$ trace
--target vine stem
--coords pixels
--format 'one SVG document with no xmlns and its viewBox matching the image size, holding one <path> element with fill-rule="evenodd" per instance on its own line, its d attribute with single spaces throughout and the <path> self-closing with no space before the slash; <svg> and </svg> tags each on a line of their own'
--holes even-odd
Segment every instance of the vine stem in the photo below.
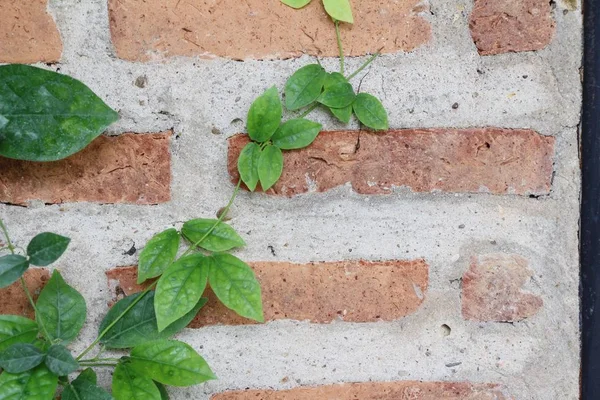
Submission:
<svg viewBox="0 0 600 400">
<path fill-rule="evenodd" d="M 343 76 L 344 74 L 344 55 L 342 43 L 340 30 L 339 27 L 339 21 L 335 20 L 335 27 L 337 42 L 338 47 L 339 51 L 340 61 L 340 72 Z"/>
<path fill-rule="evenodd" d="M 350 75 L 346 79 L 350 80 L 360 73 L 363 70 L 377 58 L 380 54 L 381 48 L 379 51 L 374 54 L 364 63 L 355 71 Z"/>
<path fill-rule="evenodd" d="M 2 230 L 7 242 L 7 247 L 9 251 L 13 254 L 14 254 L 14 250 L 15 248 L 12 243 L 9 236 L 8 231 L 2 219 L 0 217 L 0 227 Z"/>
<path fill-rule="evenodd" d="M 318 107 L 319 103 L 315 103 L 317 102 L 313 103 L 306 111 L 299 115 L 297 118 L 303 118 L 307 116 L 309 114 L 315 109 Z"/>
<path fill-rule="evenodd" d="M 79 365 L 83 367 L 115 367 L 119 364 L 117 363 L 99 363 L 93 362 L 87 363 L 89 362 L 80 362 Z"/>
</svg>

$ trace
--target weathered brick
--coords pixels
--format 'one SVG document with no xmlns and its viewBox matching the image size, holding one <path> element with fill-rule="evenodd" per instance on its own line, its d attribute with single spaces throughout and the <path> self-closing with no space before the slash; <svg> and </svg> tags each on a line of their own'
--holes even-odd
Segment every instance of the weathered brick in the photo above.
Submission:
<svg viewBox="0 0 600 400">
<path fill-rule="evenodd" d="M 295 57 L 305 54 L 321 56 L 338 56 L 333 26 L 320 1 L 314 1 L 302 10 L 294 10 L 284 5 L 278 0 L 208 0 L 204 1 L 152 0 L 109 0 L 110 24 L 113 42 L 118 56 L 126 60 L 143 61 L 171 56 L 225 57 L 235 59 L 266 59 Z M 347 56 L 356 56 L 374 52 L 383 47 L 383 52 L 409 51 L 428 41 L 431 35 L 429 23 L 417 13 L 427 10 L 422 0 L 397 0 L 392 2 L 380 0 L 364 0 L 354 3 L 355 25 L 343 24 L 342 33 Z"/>
<path fill-rule="evenodd" d="M 396 260 L 379 262 L 349 261 L 296 264 L 284 262 L 260 262 L 250 263 L 261 285 L 265 317 L 267 321 L 282 319 L 307 320 L 317 323 L 327 323 L 337 319 L 353 322 L 363 322 L 398 319 L 415 311 L 423 301 L 428 284 L 428 266 L 424 260 L 405 261 Z M 248 320 L 240 317 L 220 303 L 209 288 L 204 295 L 210 300 L 189 327 L 195 328 L 207 325 L 221 324 L 232 325 L 252 323 Z M 121 296 L 141 291 L 144 287 L 136 284 L 137 275 L 136 267 L 122 267 L 107 271 L 109 285 L 116 295 L 115 301 Z"/>
<path fill-rule="evenodd" d="M 551 1 L 545 0 L 475 0 L 474 8 L 470 18 L 470 26 L 471 34 L 480 54 L 489 55 L 511 52 L 530 51 L 542 49 L 551 42 L 555 29 L 555 23 L 552 16 Z"/>
<path fill-rule="evenodd" d="M 405 186 L 416 192 L 442 191 L 447 192 L 490 192 L 496 194 L 542 195 L 550 192 L 553 169 L 554 138 L 540 135 L 534 131 L 491 128 L 474 129 L 417 129 L 395 130 L 379 133 L 364 131 L 342 131 L 322 132 L 311 146 L 300 150 L 285 152 L 284 167 L 281 179 L 268 193 L 279 195 L 290 196 L 313 191 L 322 192 L 350 182 L 354 190 L 362 194 L 380 194 L 389 193 L 393 186 Z M 234 183 L 238 181 L 237 159 L 241 150 L 248 141 L 247 135 L 236 135 L 229 139 L 228 169 Z"/>
<path fill-rule="evenodd" d="M 0 314 L 8 314 L 25 316 L 30 318 L 34 318 L 34 310 L 30 305 L 25 293 L 21 286 L 20 280 L 11 285 L 0 290 Z M 39 294 L 51 276 L 46 268 L 29 268 L 24 275 L 25 283 L 32 296 L 35 302 Z"/>
<path fill-rule="evenodd" d="M 171 132 L 157 134 L 125 134 L 115 137 L 100 136 L 82 151 L 64 160 L 53 162 L 37 163 L 0 158 L 0 202 L 23 205 L 32 200 L 40 200 L 46 203 L 79 202 L 154 204 L 170 201 L 171 164 L 170 143 Z"/>
<path fill-rule="evenodd" d="M 397 382 L 377 382 L 353 383 L 314 387 L 302 387 L 286 390 L 250 390 L 225 392 L 213 396 L 210 400 L 324 400 L 443 400 L 507 400 L 511 398 L 504 394 L 498 385 L 492 384 L 477 384 L 466 382 L 432 382 L 401 381 Z"/>
<path fill-rule="evenodd" d="M 515 322 L 522 320 L 535 314 L 543 306 L 543 301 L 539 296 L 521 291 L 522 287 L 532 275 L 532 271 L 528 269 L 528 260 L 516 254 L 504 254 L 498 253 L 473 256 L 469 268 L 462 277 L 462 314 L 465 319 L 480 321 Z"/>
<path fill-rule="evenodd" d="M 58 62 L 62 52 L 62 44 L 59 33 L 54 21 L 47 11 L 47 0 L 29 0 L 25 1 L 13 0 L 1 0 L 0 5 L 0 63 L 21 63 L 25 64 L 39 62 Z"/>
</svg>

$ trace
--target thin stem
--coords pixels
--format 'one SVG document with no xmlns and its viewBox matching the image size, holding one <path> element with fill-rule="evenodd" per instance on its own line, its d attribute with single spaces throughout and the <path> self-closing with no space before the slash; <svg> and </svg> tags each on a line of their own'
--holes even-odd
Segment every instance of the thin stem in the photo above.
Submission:
<svg viewBox="0 0 600 400">
<path fill-rule="evenodd" d="M 116 367 L 117 365 L 117 363 L 105 363 L 85 362 L 80 362 L 79 365 L 83 367 Z"/>
<path fill-rule="evenodd" d="M 357 70 L 347 77 L 348 80 L 350 80 L 360 73 L 363 70 L 377 58 L 380 54 L 380 52 L 378 52 L 374 54 L 362 65 Z"/>
<path fill-rule="evenodd" d="M 318 107 L 319 103 L 317 103 L 315 102 L 314 104 L 307 109 L 304 113 L 300 114 L 297 118 L 303 118 L 307 116 L 309 114 L 315 109 Z"/>
<path fill-rule="evenodd" d="M 79 363 L 86 363 L 105 362 L 118 362 L 121 360 L 118 358 L 101 358 L 97 359 L 95 358 L 93 359 L 88 359 L 80 360 Z"/>
<path fill-rule="evenodd" d="M 33 309 L 36 316 L 38 315 L 38 313 L 37 309 L 30 292 L 26 284 L 25 280 L 21 275 L 20 280 L 20 282 L 23 289 Z M 51 336 L 49 334 L 42 320 L 38 318 L 36 318 L 36 319 L 42 330 L 43 335 L 44 335 L 49 342 L 52 342 Z"/>
<path fill-rule="evenodd" d="M 1 230 L 2 230 L 7 242 L 7 247 L 12 254 L 14 254 L 14 248 L 15 248 L 12 243 L 9 236 L 8 231 L 2 219 L 0 219 L 0 226 Z"/>
<path fill-rule="evenodd" d="M 79 360 L 96 346 L 100 341 L 108 332 L 113 327 L 150 291 L 157 283 L 159 281 L 155 281 L 149 285 L 120 315 L 100 333 L 100 335 L 79 355 L 78 355 L 76 359 Z"/>
<path fill-rule="evenodd" d="M 343 76 L 344 74 L 344 55 L 342 43 L 340 30 L 339 27 L 339 21 L 335 20 L 335 28 L 337 40 L 338 50 L 339 48 L 340 62 L 340 72 Z"/>
</svg>

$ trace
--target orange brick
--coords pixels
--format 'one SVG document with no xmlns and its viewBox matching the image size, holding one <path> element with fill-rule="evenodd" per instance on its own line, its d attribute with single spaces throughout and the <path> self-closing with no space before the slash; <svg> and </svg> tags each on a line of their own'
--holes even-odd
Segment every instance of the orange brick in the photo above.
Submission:
<svg viewBox="0 0 600 400">
<path fill-rule="evenodd" d="M 0 290 L 0 314 L 20 315 L 25 317 L 34 318 L 34 310 L 30 305 L 25 293 L 19 280 L 11 285 Z M 51 276 L 46 268 L 29 268 L 25 273 L 24 277 L 28 289 L 32 295 L 35 302 L 39 294 Z"/>
<path fill-rule="evenodd" d="M 170 200 L 171 165 L 170 142 L 171 132 L 156 134 L 125 134 L 115 137 L 100 136 L 82 151 L 64 160 L 43 163 L 13 160 L 0 157 L 0 202 L 24 205 L 30 200 L 40 200 L 46 203 L 81 202 L 150 204 L 163 203 Z"/>
</svg>

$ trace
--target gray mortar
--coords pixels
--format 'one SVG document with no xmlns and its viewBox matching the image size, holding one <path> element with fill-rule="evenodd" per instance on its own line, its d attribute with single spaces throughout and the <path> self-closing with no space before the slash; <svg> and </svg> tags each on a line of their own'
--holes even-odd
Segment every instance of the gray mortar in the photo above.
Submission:
<svg viewBox="0 0 600 400">
<path fill-rule="evenodd" d="M 211 394 L 228 389 L 289 387 L 359 381 L 432 380 L 499 382 L 517 399 L 578 399 L 579 356 L 578 301 L 578 214 L 579 194 L 578 129 L 581 100 L 581 10 L 563 14 L 560 4 L 556 10 L 557 32 L 551 45 L 540 52 L 479 57 L 467 28 L 472 1 L 431 0 L 433 41 L 414 52 L 382 56 L 369 69 L 361 88 L 383 99 L 393 128 L 416 127 L 468 127 L 491 126 L 532 129 L 557 138 L 553 192 L 539 199 L 489 195 L 417 194 L 399 187 L 389 196 L 358 196 L 348 185 L 322 194 L 311 193 L 287 200 L 243 193 L 232 208 L 233 226 L 241 232 L 249 245 L 235 254 L 247 260 L 323 261 L 364 258 L 369 260 L 425 258 L 430 265 L 430 282 L 424 304 L 413 314 L 396 322 L 311 324 L 306 322 L 280 321 L 258 326 L 217 326 L 185 331 L 178 336 L 202 353 L 221 379 L 204 385 L 173 391 L 173 399 L 207 399 Z M 61 31 L 64 47 L 61 63 L 52 67 L 84 81 L 122 115 L 109 133 L 156 132 L 173 128 L 178 138 L 173 141 L 173 201 L 157 206 L 106 205 L 80 203 L 45 206 L 34 201 L 29 208 L 0 205 L 0 216 L 7 221 L 14 240 L 22 244 L 42 229 L 71 236 L 73 245 L 57 265 L 68 281 L 84 294 L 89 308 L 89 323 L 72 349 L 79 351 L 94 338 L 110 297 L 104 272 L 114 267 L 135 264 L 138 257 L 124 254 L 134 242 L 138 251 L 155 232 L 195 217 L 211 217 L 227 201 L 233 189 L 226 172 L 226 137 L 243 129 L 246 112 L 255 95 L 275 83 L 280 88 L 297 67 L 315 60 L 309 57 L 291 60 L 237 62 L 220 59 L 173 58 L 159 63 L 131 63 L 116 58 L 110 41 L 106 0 L 50 0 L 49 8 Z M 457 280 L 467 268 L 466 255 L 474 251 L 513 251 L 527 258 L 535 275 L 526 288 L 544 298 L 544 308 L 536 315 L 516 324 L 464 322 L 460 313 L 460 292 Z M 328 129 L 344 128 L 324 113 L 311 114 Z M 143 90 L 133 85 L 137 77 L 146 75 L 148 84 Z M 346 60 L 350 71 L 363 62 L 365 57 Z M 332 70 L 338 67 L 336 58 L 321 61 Z M 451 327 L 451 335 L 444 336 L 440 328 L 443 323 Z M 105 372 L 100 381 L 107 386 L 110 378 Z"/>
</svg>

